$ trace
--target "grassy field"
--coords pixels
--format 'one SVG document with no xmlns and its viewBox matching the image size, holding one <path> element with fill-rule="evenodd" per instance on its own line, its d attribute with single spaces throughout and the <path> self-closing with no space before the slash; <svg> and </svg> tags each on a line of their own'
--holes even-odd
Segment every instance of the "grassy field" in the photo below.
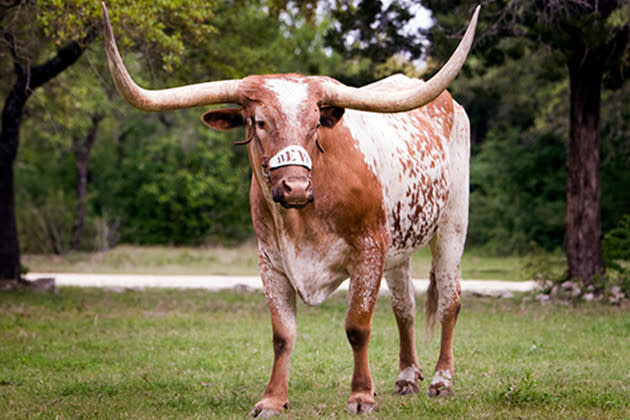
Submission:
<svg viewBox="0 0 630 420">
<path fill-rule="evenodd" d="M 96 289 L 60 288 L 56 294 L 0 293 L 0 419 L 46 419 L 184 418 L 188 419 L 243 418 L 260 397 L 269 376 L 272 357 L 271 332 L 264 296 L 257 292 L 250 293 L 159 290 L 116 292 Z M 370 360 L 378 394 L 379 410 L 366 418 L 478 419 L 630 419 L 630 316 L 620 308 L 591 303 L 578 307 L 538 305 L 521 297 L 510 299 L 479 299 L 465 296 L 455 338 L 456 372 L 456 396 L 431 401 L 426 394 L 428 384 L 424 383 L 420 394 L 404 397 L 391 395 L 397 375 L 397 333 L 387 297 L 379 297 L 370 349 Z M 320 418 L 351 418 L 345 414 L 352 368 L 351 353 L 343 328 L 346 307 L 344 293 L 335 294 L 319 307 L 298 306 L 298 338 L 292 361 L 289 419 Z M 428 343 L 418 337 L 419 359 L 428 377 L 438 356 L 438 340 Z M 418 314 L 424 310 L 419 302 Z"/>
<path fill-rule="evenodd" d="M 86 272 L 109 273 L 164 274 L 216 274 L 239 275 L 258 275 L 256 247 L 255 243 L 247 243 L 239 247 L 231 248 L 218 247 L 210 248 L 165 247 L 145 247 L 122 245 L 106 252 L 94 253 L 69 253 L 63 256 L 45 255 L 24 255 L 21 262 L 32 272 Z M 465 252 L 462 263 L 463 278 L 468 279 L 517 281 L 530 279 L 531 274 L 524 269 L 524 259 L 517 257 L 492 257 L 479 255 L 474 252 Z M 427 278 L 431 263 L 430 251 L 424 248 L 413 255 L 412 273 L 415 278 Z M 564 261 L 561 256 L 549 255 L 551 261 L 561 272 Z"/>
</svg>

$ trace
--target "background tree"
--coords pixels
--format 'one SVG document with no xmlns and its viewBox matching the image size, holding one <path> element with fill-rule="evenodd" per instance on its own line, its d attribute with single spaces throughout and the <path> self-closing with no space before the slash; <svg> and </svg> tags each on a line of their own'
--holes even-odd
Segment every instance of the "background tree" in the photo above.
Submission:
<svg viewBox="0 0 630 420">
<path fill-rule="evenodd" d="M 77 41 L 72 41 L 59 49 L 54 57 L 37 66 L 30 65 L 30 60 L 22 58 L 21 49 L 14 30 L 8 29 L 3 26 L 0 30 L 2 33 L 13 62 L 15 81 L 5 101 L 2 116 L 2 128 L 0 134 L 0 288 L 6 288 L 8 284 L 16 281 L 20 272 L 19 248 L 15 212 L 15 199 L 13 165 L 17 155 L 19 140 L 19 131 L 25 105 L 27 100 L 33 91 L 47 82 L 78 60 L 87 44 L 94 38 L 95 34 L 91 32 L 86 34 Z M 22 12 L 21 2 L 17 1 L 3 7 L 0 17 L 0 21 L 3 25 L 10 20 L 9 14 L 14 11 L 18 14 Z"/>
<path fill-rule="evenodd" d="M 8 86 L 3 86 L 7 91 L 2 114 L 2 126 L 0 134 L 0 288 L 12 287 L 20 273 L 20 255 L 15 212 L 14 163 L 17 155 L 22 121 L 27 100 L 33 92 L 77 62 L 87 47 L 99 34 L 102 20 L 99 3 L 82 0 L 63 3 L 37 2 L 16 0 L 0 4 L 0 32 L 5 42 L 1 58 L 3 63 L 13 63 L 13 77 Z M 113 20 L 117 24 L 122 18 L 143 28 L 147 47 L 159 46 L 165 66 L 170 67 L 177 59 L 176 51 L 183 49 L 182 34 L 188 33 L 197 36 L 212 30 L 209 20 L 213 14 L 207 4 L 196 4 L 192 1 L 171 2 L 167 5 L 154 6 L 149 2 L 130 2 L 126 4 L 112 1 L 113 5 L 119 6 L 119 19 Z M 173 27 L 179 30 L 174 35 Z M 39 60 L 42 64 L 34 65 Z"/>
<path fill-rule="evenodd" d="M 84 138 L 72 137 L 72 144 L 76 162 L 76 190 L 77 208 L 74 225 L 71 246 L 73 250 L 79 250 L 84 230 L 85 219 L 87 214 L 88 200 L 87 193 L 88 171 L 88 163 L 90 154 L 96 138 L 98 127 L 104 116 L 103 114 L 95 113 L 90 116 L 91 124 Z"/>
<path fill-rule="evenodd" d="M 162 114 L 139 113 L 121 101 L 111 84 L 101 45 L 97 42 L 87 49 L 77 64 L 33 94 L 35 99 L 27 109 L 30 116 L 22 127 L 27 143 L 22 149 L 18 175 L 18 216 L 23 247 L 30 252 L 64 252 L 71 247 L 68 214 L 78 205 L 72 195 L 74 175 L 63 162 L 77 162 L 69 139 L 84 138 L 90 129 L 92 114 L 105 114 L 105 118 L 99 125 L 99 139 L 92 149 L 89 181 L 92 191 L 89 196 L 86 249 L 99 248 L 119 239 L 127 242 L 200 244 L 207 240 L 239 240 L 251 234 L 247 196 L 250 174 L 245 149 L 232 146 L 234 134 L 217 134 L 196 123 L 200 110 Z M 323 50 L 321 39 L 323 20 L 307 20 L 300 10 L 274 1 L 273 10 L 265 8 L 266 0 L 234 0 L 218 3 L 213 10 L 211 27 L 196 38 L 179 30 L 176 17 L 163 30 L 185 43 L 185 49 L 178 43 L 161 48 L 153 39 L 161 37 L 146 31 L 146 23 L 136 24 L 125 13 L 146 12 L 141 4 L 127 7 L 124 3 L 110 5 L 113 21 L 123 21 L 134 37 L 119 36 L 121 43 L 136 47 L 126 49 L 126 60 L 135 78 L 143 85 L 159 87 L 216 79 L 242 77 L 250 73 L 301 71 L 307 73 L 327 72 L 326 67 L 331 58 Z M 71 8 L 64 11 L 54 10 L 54 22 L 65 22 L 62 14 L 71 12 Z M 181 173 L 176 188 L 169 176 L 173 171 Z M 102 25 L 102 16 L 99 8 L 95 9 L 97 25 Z M 67 27 L 58 30 L 67 36 Z M 185 31 L 190 22 L 179 26 Z"/>
<path fill-rule="evenodd" d="M 118 188 L 110 202 L 123 220 L 120 231 L 122 241 L 145 244 L 176 244 L 199 245 L 216 242 L 231 243 L 245 239 L 252 235 L 248 195 L 251 174 L 246 149 L 232 144 L 241 134 L 237 132 L 218 133 L 198 123 L 201 110 L 195 109 L 159 114 L 157 120 L 122 103 L 128 117 L 132 112 L 142 123 L 131 120 L 123 132 L 131 132 L 119 146 L 119 174 L 112 174 L 106 163 L 98 172 L 110 172 L 110 177 L 96 176 L 94 181 L 99 192 L 115 178 Z M 189 48 L 180 60 L 186 65 L 176 66 L 166 80 L 159 81 L 164 87 L 196 81 L 238 78 L 254 73 L 293 72 L 318 73 L 325 70 L 329 59 L 322 50 L 319 29 L 323 22 L 308 21 L 297 8 L 287 7 L 279 20 L 276 11 L 266 11 L 259 0 L 236 0 L 222 3 L 216 7 L 213 20 L 216 30 L 195 48 Z M 132 74 L 141 80 L 143 74 L 136 69 Z M 142 83 L 148 86 L 157 86 L 156 81 Z"/>
<path fill-rule="evenodd" d="M 72 66 L 30 93 L 19 128 L 22 139 L 14 169 L 19 242 L 23 252 L 65 252 L 71 249 L 74 218 L 80 203 L 75 192 L 80 177 L 76 172 L 76 158 L 71 139 L 86 140 L 95 114 L 103 115 L 88 160 L 86 214 L 81 249 L 105 249 L 116 243 L 201 245 L 239 241 L 252 236 L 248 205 L 248 190 L 251 174 L 245 149 L 232 144 L 238 133 L 215 133 L 198 122 L 200 109 L 161 113 L 142 113 L 125 104 L 113 88 L 100 42 L 91 42 Z M 435 26 L 422 34 L 408 24 L 411 1 L 385 2 L 289 3 L 278 0 L 225 0 L 199 12 L 191 2 L 180 1 L 192 13 L 177 15 L 146 2 L 113 1 L 109 7 L 129 70 L 141 85 L 156 88 L 270 72 L 294 72 L 331 75 L 351 84 L 361 85 L 401 71 L 413 76 L 419 74 L 411 59 L 423 53 L 425 35 L 432 41 L 427 59 L 429 73 L 440 65 L 439 60 L 449 56 L 472 12 L 473 2 L 428 2 L 434 9 Z M 525 253 L 533 240 L 549 250 L 565 245 L 569 138 L 570 86 L 566 52 L 550 46 L 533 11 L 537 4 L 490 1 L 483 6 L 474 48 L 463 70 L 449 90 L 466 108 L 472 122 L 471 205 L 468 244 L 493 253 Z M 66 40 L 81 39 L 93 18 L 97 32 L 103 23 L 99 3 L 74 1 L 63 5 L 23 0 L 4 5 L 0 49 L 0 96 L 8 97 L 16 79 L 8 38 L 19 40 L 17 49 L 27 66 L 54 56 Z M 601 218 L 604 232 L 616 225 L 630 206 L 630 192 L 621 180 L 630 178 L 630 83 L 606 73 L 603 85 L 601 115 Z M 618 12 L 612 12 L 608 22 L 623 21 Z M 618 68 L 627 71 L 621 56 Z M 74 10 L 85 3 L 85 11 Z"/>
<path fill-rule="evenodd" d="M 412 18 L 413 1 L 405 0 L 394 0 L 390 2 L 383 2 L 379 0 L 361 0 L 357 2 L 345 0 L 337 0 L 331 12 L 331 26 L 326 32 L 324 38 L 326 45 L 332 48 L 344 58 L 344 68 L 330 75 L 349 85 L 360 86 L 373 82 L 376 77 L 382 77 L 406 70 L 412 70 L 406 64 L 420 57 L 424 51 L 424 37 L 419 28 L 408 25 Z M 382 68 L 387 62 L 385 75 Z"/>
<path fill-rule="evenodd" d="M 485 66 L 501 65 L 511 57 L 521 57 L 525 54 L 545 54 L 551 64 L 563 62 L 568 73 L 569 95 L 569 134 L 567 167 L 566 248 L 568 267 L 567 276 L 590 284 L 594 276 L 602 273 L 600 198 L 601 194 L 600 171 L 600 125 L 601 89 L 604 82 L 610 87 L 619 87 L 628 71 L 630 18 L 630 4 L 629 0 L 609 1 L 505 1 L 497 0 L 485 4 L 475 55 L 484 61 Z M 453 24 L 462 20 L 473 2 L 428 1 L 427 5 L 436 14 L 438 25 L 432 33 L 433 46 L 446 45 L 437 41 L 454 32 Z M 552 71 L 547 76 L 552 79 L 558 77 L 558 71 Z"/>
</svg>

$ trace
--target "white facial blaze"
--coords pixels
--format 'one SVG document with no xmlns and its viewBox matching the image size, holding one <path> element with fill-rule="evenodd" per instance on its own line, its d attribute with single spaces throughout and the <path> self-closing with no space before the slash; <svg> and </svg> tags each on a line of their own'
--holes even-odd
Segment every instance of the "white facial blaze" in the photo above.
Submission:
<svg viewBox="0 0 630 420">
<path fill-rule="evenodd" d="M 276 79 L 269 79 L 265 81 L 265 86 L 276 94 L 277 101 L 281 108 L 281 113 L 287 120 L 287 127 L 295 127 L 298 122 L 300 116 L 305 111 L 304 108 L 308 98 L 308 87 L 306 83 L 296 80 L 278 78 Z"/>
</svg>

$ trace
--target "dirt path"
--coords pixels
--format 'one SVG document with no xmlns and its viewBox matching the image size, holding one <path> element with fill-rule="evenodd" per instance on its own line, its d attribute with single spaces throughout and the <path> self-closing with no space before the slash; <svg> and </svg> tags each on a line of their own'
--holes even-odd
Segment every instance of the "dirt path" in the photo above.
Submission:
<svg viewBox="0 0 630 420">
<path fill-rule="evenodd" d="M 55 278 L 56 286 L 98 287 L 109 288 L 148 288 L 152 287 L 165 288 L 197 289 L 216 290 L 229 289 L 237 287 L 245 287 L 253 289 L 262 289 L 261 277 L 255 276 L 189 275 L 150 275 L 116 274 L 58 273 L 30 273 L 25 277 L 29 280 L 34 280 L 40 278 Z M 536 285 L 534 281 L 515 282 L 495 280 L 462 280 L 462 292 L 469 292 L 484 295 L 504 295 L 515 292 L 527 292 L 535 289 Z M 416 292 L 424 292 L 428 286 L 428 279 L 413 279 Z M 389 293 L 385 280 L 381 286 L 381 293 Z M 347 290 L 349 282 L 345 281 L 341 286 L 340 290 Z"/>
</svg>

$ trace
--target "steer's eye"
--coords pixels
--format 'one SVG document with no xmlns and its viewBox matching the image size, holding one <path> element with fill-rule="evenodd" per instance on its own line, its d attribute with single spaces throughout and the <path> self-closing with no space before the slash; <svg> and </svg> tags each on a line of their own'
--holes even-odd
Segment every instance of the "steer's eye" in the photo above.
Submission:
<svg viewBox="0 0 630 420">
<path fill-rule="evenodd" d="M 265 127 L 265 122 L 263 121 L 256 121 L 256 124 L 257 128 L 262 129 L 266 128 Z"/>
</svg>

